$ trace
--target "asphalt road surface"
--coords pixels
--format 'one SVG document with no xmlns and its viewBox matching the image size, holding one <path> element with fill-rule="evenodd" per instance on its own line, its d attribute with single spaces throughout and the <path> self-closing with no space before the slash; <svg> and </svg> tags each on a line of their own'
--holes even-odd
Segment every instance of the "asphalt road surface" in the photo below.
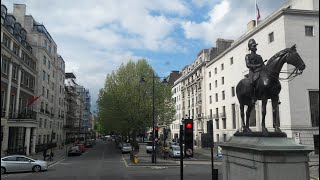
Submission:
<svg viewBox="0 0 320 180">
<path fill-rule="evenodd" d="M 12 173 L 2 176 L 1 179 L 10 180 L 180 180 L 180 167 L 164 167 L 160 168 L 156 167 L 127 167 L 123 160 L 122 154 L 115 148 L 114 142 L 108 141 L 103 141 L 99 140 L 94 148 L 90 148 L 81 156 L 68 157 L 65 159 L 51 166 L 48 171 L 37 173 L 30 172 L 20 173 Z M 204 180 L 211 180 L 211 176 L 210 165 L 193 164 L 184 166 L 184 180 L 195 180 L 199 179 Z M 221 179 L 221 173 L 219 179 Z"/>
</svg>

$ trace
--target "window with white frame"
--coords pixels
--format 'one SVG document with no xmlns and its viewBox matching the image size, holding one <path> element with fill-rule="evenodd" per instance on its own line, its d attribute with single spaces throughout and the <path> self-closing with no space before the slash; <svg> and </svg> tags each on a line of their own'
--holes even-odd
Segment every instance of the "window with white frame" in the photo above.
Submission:
<svg viewBox="0 0 320 180">
<path fill-rule="evenodd" d="M 314 27 L 312 26 L 305 26 L 305 35 L 308 36 L 314 36 Z"/>
<path fill-rule="evenodd" d="M 270 43 L 274 41 L 274 32 L 272 32 L 268 34 L 268 38 L 269 42 Z"/>
</svg>

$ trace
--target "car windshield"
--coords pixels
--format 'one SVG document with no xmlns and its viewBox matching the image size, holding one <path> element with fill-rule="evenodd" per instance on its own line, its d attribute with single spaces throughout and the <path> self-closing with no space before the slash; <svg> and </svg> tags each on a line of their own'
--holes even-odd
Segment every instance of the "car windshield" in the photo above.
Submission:
<svg viewBox="0 0 320 180">
<path fill-rule="evenodd" d="M 147 145 L 148 146 L 152 146 L 153 145 L 152 142 L 148 142 Z"/>
<path fill-rule="evenodd" d="M 124 147 L 130 147 L 132 145 L 128 143 L 124 143 L 123 146 Z"/>
</svg>

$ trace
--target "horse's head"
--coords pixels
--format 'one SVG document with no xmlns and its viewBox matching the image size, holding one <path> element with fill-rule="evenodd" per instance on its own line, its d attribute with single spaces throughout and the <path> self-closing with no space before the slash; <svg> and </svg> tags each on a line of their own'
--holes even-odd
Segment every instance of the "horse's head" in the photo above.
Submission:
<svg viewBox="0 0 320 180">
<path fill-rule="evenodd" d="M 294 45 L 289 49 L 286 59 L 287 59 L 287 63 L 290 64 L 294 66 L 301 72 L 306 68 L 306 66 L 299 54 L 297 53 L 296 49 L 296 45 Z"/>
</svg>

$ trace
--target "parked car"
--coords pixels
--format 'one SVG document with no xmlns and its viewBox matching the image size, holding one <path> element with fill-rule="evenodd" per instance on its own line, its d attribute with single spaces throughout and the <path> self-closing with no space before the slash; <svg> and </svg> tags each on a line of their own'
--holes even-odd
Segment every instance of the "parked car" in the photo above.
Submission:
<svg viewBox="0 0 320 180">
<path fill-rule="evenodd" d="M 180 157 L 180 146 L 174 145 L 172 145 L 169 149 L 169 156 L 172 157 Z M 183 155 L 183 152 L 182 153 Z"/>
<path fill-rule="evenodd" d="M 74 146 L 73 146 L 69 148 L 68 152 L 68 156 L 72 156 L 75 155 L 80 156 L 82 153 L 80 149 L 80 146 L 76 146 L 78 145 Z"/>
<path fill-rule="evenodd" d="M 31 171 L 38 172 L 49 169 L 48 168 L 48 165 L 46 161 L 40 160 L 36 160 L 23 155 L 11 155 L 13 156 L 8 156 L 1 158 L 1 174 L 3 174 L 9 172 L 16 172 Z"/>
<path fill-rule="evenodd" d="M 83 144 L 76 144 L 74 145 L 79 146 L 80 151 L 83 153 L 86 151 L 85 145 Z"/>
<path fill-rule="evenodd" d="M 152 146 L 153 148 L 152 141 L 148 141 L 146 145 L 146 152 L 148 153 L 152 152 Z"/>
<path fill-rule="evenodd" d="M 130 153 L 132 151 L 132 147 L 130 143 L 123 143 L 120 150 L 122 153 Z"/>
</svg>

